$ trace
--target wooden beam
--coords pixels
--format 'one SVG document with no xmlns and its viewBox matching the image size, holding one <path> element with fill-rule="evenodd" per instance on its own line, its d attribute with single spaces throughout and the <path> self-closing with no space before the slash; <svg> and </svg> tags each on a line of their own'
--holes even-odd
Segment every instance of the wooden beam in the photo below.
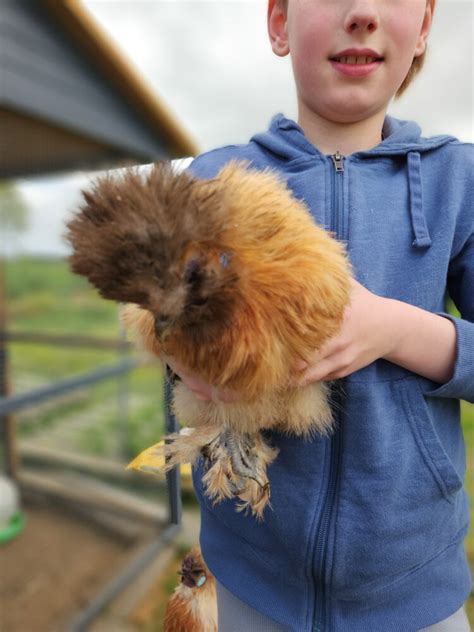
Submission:
<svg viewBox="0 0 474 632">
<path fill-rule="evenodd" d="M 138 481 L 146 488 L 164 488 L 166 483 L 165 475 L 161 478 L 156 476 L 143 474 L 133 470 L 127 470 L 125 465 L 106 458 L 80 454 L 41 446 L 29 441 L 22 440 L 19 444 L 18 451 L 21 461 L 27 465 L 34 464 L 48 467 L 67 468 L 116 481 Z M 191 468 L 186 464 L 181 466 L 181 478 L 183 491 L 193 492 Z"/>
<path fill-rule="evenodd" d="M 79 505 L 85 509 L 107 511 L 114 515 L 125 516 L 131 519 L 138 519 L 150 524 L 154 524 L 158 527 L 165 526 L 168 512 L 167 507 L 164 503 L 146 501 L 126 492 L 84 476 L 70 472 L 60 474 L 56 471 L 44 472 L 22 468 L 17 479 L 21 490 L 38 493 L 51 498 L 64 504 Z"/>
</svg>

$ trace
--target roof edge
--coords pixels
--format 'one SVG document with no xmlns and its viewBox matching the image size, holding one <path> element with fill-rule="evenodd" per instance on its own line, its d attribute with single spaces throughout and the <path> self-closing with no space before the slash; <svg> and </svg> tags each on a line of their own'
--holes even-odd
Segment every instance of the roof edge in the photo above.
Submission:
<svg viewBox="0 0 474 632">
<path fill-rule="evenodd" d="M 144 118 L 145 122 L 157 131 L 168 143 L 172 158 L 198 155 L 199 147 L 177 120 L 170 110 L 153 92 L 139 74 L 79 0 L 42 0 L 42 4 L 48 11 L 67 31 L 69 35 L 107 76 L 122 95 Z M 127 92 L 123 89 L 127 85 Z"/>
</svg>

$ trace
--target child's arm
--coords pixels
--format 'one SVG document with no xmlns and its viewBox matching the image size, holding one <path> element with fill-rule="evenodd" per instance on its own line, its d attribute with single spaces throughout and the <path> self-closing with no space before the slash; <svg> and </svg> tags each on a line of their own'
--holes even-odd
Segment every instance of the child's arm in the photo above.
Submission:
<svg viewBox="0 0 474 632">
<path fill-rule="evenodd" d="M 355 281 L 351 305 L 340 333 L 332 339 L 310 360 L 310 365 L 294 380 L 303 384 L 321 380 L 328 381 L 346 376 L 380 358 L 386 359 L 441 384 L 424 390 L 425 396 L 461 399 L 474 403 L 474 219 L 472 211 L 472 178 L 468 178 L 469 190 L 466 195 L 466 203 L 458 217 L 456 238 L 453 242 L 453 255 L 450 261 L 447 278 L 447 289 L 461 315 L 460 319 L 445 312 L 432 313 L 402 302 L 377 296 Z"/>
<path fill-rule="evenodd" d="M 403 302 L 378 296 L 369 291 L 354 280 L 350 306 L 346 310 L 342 327 L 339 333 L 325 344 L 311 359 L 310 366 L 299 376 L 298 383 L 303 384 L 321 380 L 328 381 L 344 377 L 366 366 L 379 358 L 383 358 L 436 382 L 445 382 L 451 379 L 456 361 L 456 328 L 449 319 Z"/>
<path fill-rule="evenodd" d="M 450 320 L 441 316 L 400 301 L 389 299 L 383 299 L 389 302 L 386 307 L 388 321 L 387 326 L 397 333 L 394 337 L 397 341 L 392 351 L 382 357 L 387 360 L 438 383 L 444 383 L 450 380 L 453 374 L 456 358 L 456 328 Z"/>
</svg>

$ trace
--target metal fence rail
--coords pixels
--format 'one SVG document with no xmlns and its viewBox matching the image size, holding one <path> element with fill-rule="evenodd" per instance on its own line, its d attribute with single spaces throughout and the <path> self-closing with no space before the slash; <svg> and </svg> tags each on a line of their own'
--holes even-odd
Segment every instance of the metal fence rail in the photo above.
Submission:
<svg viewBox="0 0 474 632">
<path fill-rule="evenodd" d="M 168 513 L 168 520 L 163 531 L 156 536 L 148 546 L 133 559 L 129 563 L 119 576 L 113 579 L 103 590 L 72 622 L 69 628 L 70 632 L 81 632 L 86 630 L 95 617 L 151 562 L 161 550 L 181 530 L 182 511 L 180 470 L 176 467 L 166 475 L 169 502 Z M 80 389 L 86 388 L 105 380 L 129 373 L 141 363 L 136 359 L 128 358 L 119 362 L 79 376 L 57 381 L 49 385 L 37 388 L 27 393 L 0 396 L 0 440 L 5 437 L 5 433 L 11 421 L 9 415 Z M 63 346 L 75 346 L 126 350 L 129 345 L 124 341 L 109 341 L 88 337 L 29 334 L 9 334 L 0 331 L 0 383 L 5 384 L 7 357 L 7 343 L 12 341 L 29 343 L 48 344 Z M 173 414 L 170 406 L 172 381 L 171 372 L 167 368 L 164 384 L 165 394 L 165 426 L 167 434 L 179 431 L 179 425 Z"/>
<path fill-rule="evenodd" d="M 65 394 L 129 372 L 139 364 L 138 360 L 128 359 L 116 364 L 99 369 L 95 371 L 89 372 L 81 376 L 58 381 L 50 385 L 40 387 L 29 392 L 5 397 L 0 397 L 0 418 L 7 415 L 33 406 L 42 402 Z"/>
<path fill-rule="evenodd" d="M 95 336 L 77 335 L 44 334 L 33 332 L 0 332 L 0 346 L 2 342 L 16 342 L 34 344 L 44 344 L 54 346 L 89 348 L 107 350 L 123 350 L 131 349 L 132 345 L 129 341 L 122 339 L 115 340 L 109 339 L 99 338 Z"/>
<path fill-rule="evenodd" d="M 153 541 L 142 553 L 129 563 L 126 569 L 107 586 L 72 622 L 68 628 L 68 632 L 84 632 L 93 621 L 111 601 L 127 587 L 131 581 L 143 571 L 156 557 L 159 552 L 177 535 L 180 530 L 180 525 L 170 524 L 160 535 L 160 537 Z"/>
</svg>

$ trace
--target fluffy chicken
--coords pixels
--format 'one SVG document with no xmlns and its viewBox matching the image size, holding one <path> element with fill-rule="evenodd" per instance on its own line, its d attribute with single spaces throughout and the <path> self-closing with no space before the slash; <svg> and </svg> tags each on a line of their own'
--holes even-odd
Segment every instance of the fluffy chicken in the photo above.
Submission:
<svg viewBox="0 0 474 632">
<path fill-rule="evenodd" d="M 158 357 L 171 356 L 216 387 L 232 389 L 240 395 L 237 402 L 200 401 L 179 381 L 174 388 L 173 406 L 178 418 L 187 424 L 186 432 L 170 434 L 162 447 L 152 446 L 130 465 L 149 472 L 164 455 L 166 470 L 180 463 L 204 459 L 203 481 L 207 495 L 215 502 L 236 496 L 241 500 L 236 509 L 249 511 L 260 520 L 271 496 L 267 470 L 279 451 L 268 443 L 261 431 L 268 428 L 291 433 L 310 439 L 315 433 L 328 433 L 332 427 L 332 412 L 329 404 L 330 384 L 321 381 L 301 388 L 290 384 L 295 359 L 306 360 L 340 329 L 350 294 L 351 269 L 344 245 L 314 221 L 305 205 L 295 197 L 275 172 L 252 170 L 247 163 L 231 161 L 211 180 L 198 179 L 186 172 L 176 173 L 168 163 L 157 163 L 145 177 L 132 168 L 120 176 L 106 175 L 83 193 L 85 203 L 68 225 L 67 238 L 74 250 L 69 260 L 73 271 L 88 278 L 104 298 L 127 303 L 122 316 L 126 327 L 134 331 L 142 345 Z"/>
<path fill-rule="evenodd" d="M 180 573 L 182 581 L 175 589 L 167 605 L 164 622 L 164 632 L 217 632 L 217 607 L 215 579 L 204 561 L 199 547 L 195 545 L 183 560 Z"/>
</svg>

